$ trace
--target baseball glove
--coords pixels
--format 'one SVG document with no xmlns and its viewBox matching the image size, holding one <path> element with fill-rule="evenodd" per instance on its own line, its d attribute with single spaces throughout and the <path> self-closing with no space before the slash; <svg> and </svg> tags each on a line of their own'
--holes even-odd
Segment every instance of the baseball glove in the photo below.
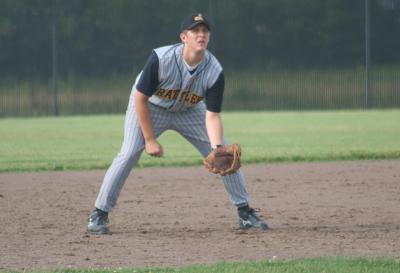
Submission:
<svg viewBox="0 0 400 273">
<path fill-rule="evenodd" d="M 227 145 L 219 147 L 210 152 L 208 156 L 205 158 L 204 163 L 205 166 L 210 172 L 224 176 L 228 174 L 232 174 L 236 172 L 241 166 L 240 160 L 241 154 L 241 149 L 239 144 L 230 144 L 232 145 Z"/>
</svg>

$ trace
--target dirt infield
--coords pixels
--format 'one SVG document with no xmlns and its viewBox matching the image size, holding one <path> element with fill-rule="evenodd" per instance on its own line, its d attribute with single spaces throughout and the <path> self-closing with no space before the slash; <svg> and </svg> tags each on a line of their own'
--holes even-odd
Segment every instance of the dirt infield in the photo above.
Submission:
<svg viewBox="0 0 400 273">
<path fill-rule="evenodd" d="M 244 167 L 253 208 L 258 207 L 272 228 L 266 232 L 248 231 L 244 232 L 238 229 L 236 210 L 231 206 L 222 184 L 217 177 L 207 173 L 202 167 L 180 168 L 150 168 L 137 170 L 129 178 L 121 195 L 118 205 L 110 216 L 112 235 L 99 236 L 89 235 L 85 232 L 88 217 L 105 171 L 80 172 L 76 171 L 37 173 L 18 173 L 0 174 L 0 269 L 8 269 L 109 268 L 140 266 L 169 266 L 226 261 L 273 259 L 328 256 L 400 256 L 400 160 L 388 161 L 373 161 L 253 165 Z"/>
</svg>

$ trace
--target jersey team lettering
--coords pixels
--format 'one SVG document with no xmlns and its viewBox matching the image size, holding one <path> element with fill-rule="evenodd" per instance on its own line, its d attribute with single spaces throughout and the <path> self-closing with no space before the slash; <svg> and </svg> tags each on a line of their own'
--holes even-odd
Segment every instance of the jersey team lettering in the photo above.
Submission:
<svg viewBox="0 0 400 273">
<path fill-rule="evenodd" d="M 196 94 L 189 91 L 182 91 L 182 93 L 179 99 L 179 102 L 187 102 L 193 105 L 194 105 L 200 102 L 204 97 L 196 95 Z M 165 99 L 172 100 L 178 99 L 177 98 L 179 94 L 179 90 L 169 89 L 171 90 L 161 88 L 154 94 Z"/>
</svg>

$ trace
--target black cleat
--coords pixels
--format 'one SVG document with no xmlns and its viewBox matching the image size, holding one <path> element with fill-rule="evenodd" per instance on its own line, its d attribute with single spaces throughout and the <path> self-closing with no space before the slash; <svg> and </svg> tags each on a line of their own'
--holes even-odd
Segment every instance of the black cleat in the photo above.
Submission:
<svg viewBox="0 0 400 273">
<path fill-rule="evenodd" d="M 266 230 L 269 228 L 267 224 L 258 216 L 256 215 L 256 211 L 248 206 L 238 207 L 239 220 L 239 224 L 241 229 L 257 228 L 262 230 Z"/>
<path fill-rule="evenodd" d="M 89 217 L 89 221 L 87 229 L 88 232 L 94 234 L 109 234 L 109 230 L 107 226 L 108 222 L 108 213 L 98 209 L 94 209 L 96 210 L 93 210 Z"/>
</svg>

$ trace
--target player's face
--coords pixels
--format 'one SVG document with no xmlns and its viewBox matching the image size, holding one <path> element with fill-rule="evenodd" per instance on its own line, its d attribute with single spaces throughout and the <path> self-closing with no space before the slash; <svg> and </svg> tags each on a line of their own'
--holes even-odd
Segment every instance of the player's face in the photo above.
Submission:
<svg viewBox="0 0 400 273">
<path fill-rule="evenodd" d="M 199 25 L 191 29 L 186 31 L 181 34 L 181 39 L 185 46 L 196 52 L 200 52 L 205 50 L 207 48 L 209 41 L 210 37 L 210 33 L 207 27 L 203 25 Z"/>
</svg>

